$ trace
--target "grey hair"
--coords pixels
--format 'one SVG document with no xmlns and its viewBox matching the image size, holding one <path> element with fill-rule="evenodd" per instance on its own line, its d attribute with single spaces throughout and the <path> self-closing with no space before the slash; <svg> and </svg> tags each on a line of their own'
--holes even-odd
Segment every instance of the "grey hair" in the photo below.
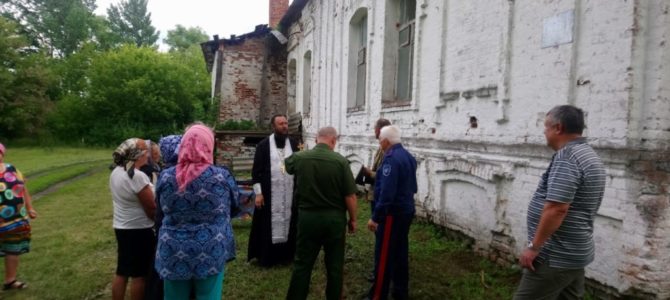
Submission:
<svg viewBox="0 0 670 300">
<path fill-rule="evenodd" d="M 581 109 L 571 105 L 561 105 L 553 108 L 547 113 L 547 117 L 549 117 L 554 124 L 561 124 L 565 132 L 571 134 L 579 134 L 581 135 L 586 127 L 584 117 L 584 111 Z"/>
<path fill-rule="evenodd" d="M 394 125 L 390 125 L 382 128 L 379 136 L 379 140 L 382 141 L 386 139 L 387 140 L 393 145 L 393 144 L 397 144 L 401 142 L 401 131 L 398 127 Z"/>
</svg>

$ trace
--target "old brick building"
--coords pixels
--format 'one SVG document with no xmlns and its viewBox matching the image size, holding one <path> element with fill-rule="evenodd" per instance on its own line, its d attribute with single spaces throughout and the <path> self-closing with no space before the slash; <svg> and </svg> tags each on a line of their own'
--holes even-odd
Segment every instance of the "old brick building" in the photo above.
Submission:
<svg viewBox="0 0 670 300">
<path fill-rule="evenodd" d="M 249 169 L 255 145 L 269 130 L 268 124 L 272 115 L 287 112 L 287 88 L 286 75 L 287 67 L 285 39 L 279 31 L 273 30 L 288 10 L 288 0 L 272 0 L 270 4 L 269 21 L 272 27 L 264 24 L 256 26 L 254 31 L 240 35 L 233 35 L 226 39 L 220 39 L 215 35 L 213 40 L 202 43 L 201 46 L 208 70 L 212 77 L 212 98 L 218 100 L 220 105 L 219 124 L 229 121 L 253 121 L 259 130 L 252 132 L 218 132 L 217 137 L 217 162 L 233 167 L 235 161 L 240 165 L 244 164 L 243 170 Z"/>
<path fill-rule="evenodd" d="M 371 128 L 376 118 L 385 117 L 403 129 L 403 141 L 419 161 L 417 206 L 421 214 L 435 222 L 473 238 L 475 251 L 503 264 L 513 263 L 526 243 L 526 207 L 553 153 L 545 145 L 542 127 L 545 113 L 555 105 L 574 104 L 587 111 L 587 136 L 607 165 L 607 187 L 603 203 L 595 221 L 596 261 L 587 268 L 587 277 L 604 291 L 618 297 L 639 296 L 652 299 L 670 299 L 670 65 L 670 2 L 663 0 L 635 1 L 585 0 L 480 0 L 456 1 L 397 0 L 295 0 L 275 27 L 289 40 L 278 46 L 273 50 L 285 68 L 267 73 L 268 52 L 253 61 L 261 63 L 234 71 L 237 64 L 246 64 L 245 59 L 226 65 L 226 42 L 219 42 L 224 72 L 215 82 L 221 94 L 223 119 L 232 113 L 262 119 L 266 110 L 302 114 L 306 141 L 312 141 L 319 126 L 333 125 L 341 134 L 338 150 L 353 161 L 353 168 L 370 164 L 377 145 Z M 246 99 L 259 99 L 254 110 L 240 104 L 240 110 L 224 111 L 227 102 L 245 103 Z M 256 76 L 262 77 L 252 89 L 259 92 L 255 98 L 225 85 L 247 88 Z M 272 101 L 263 97 L 263 90 L 278 94 Z M 277 78 L 274 87 L 267 79 Z"/>
<path fill-rule="evenodd" d="M 275 0 L 270 2 L 271 6 L 269 20 L 273 27 L 266 25 L 257 25 L 254 31 L 239 36 L 233 35 L 226 39 L 220 39 L 215 35 L 215 39 L 201 44 L 208 70 L 212 75 L 212 97 L 220 101 L 220 121 L 224 122 L 228 120 L 250 120 L 255 122 L 260 126 L 266 125 L 269 119 L 274 113 L 286 113 L 287 86 L 286 81 L 286 56 L 285 47 L 277 37 L 278 31 L 272 32 L 286 12 L 288 7 L 288 0 Z"/>
</svg>

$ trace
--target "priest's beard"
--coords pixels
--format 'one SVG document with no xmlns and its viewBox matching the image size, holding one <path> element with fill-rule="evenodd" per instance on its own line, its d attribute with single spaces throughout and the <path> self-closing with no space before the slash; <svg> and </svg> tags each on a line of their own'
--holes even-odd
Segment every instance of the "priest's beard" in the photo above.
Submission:
<svg viewBox="0 0 670 300">
<path fill-rule="evenodd" d="M 278 148 L 284 148 L 286 140 L 286 139 L 288 136 L 287 134 L 283 134 L 276 132 L 274 133 L 275 137 L 275 142 Z"/>
</svg>

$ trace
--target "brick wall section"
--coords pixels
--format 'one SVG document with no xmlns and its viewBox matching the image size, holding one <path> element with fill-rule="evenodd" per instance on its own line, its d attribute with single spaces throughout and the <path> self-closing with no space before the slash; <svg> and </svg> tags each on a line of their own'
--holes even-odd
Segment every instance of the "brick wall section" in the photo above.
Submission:
<svg viewBox="0 0 670 300">
<path fill-rule="evenodd" d="M 240 156 L 241 151 L 243 144 L 243 137 L 234 137 L 226 136 L 228 137 L 221 138 L 217 137 L 217 144 L 216 163 L 220 165 L 224 165 L 231 168 L 232 164 L 232 161 L 234 157 Z"/>
<path fill-rule="evenodd" d="M 230 168 L 234 167 L 233 166 L 233 159 L 240 157 L 252 157 L 255 153 L 255 145 L 244 144 L 245 136 L 226 136 L 224 137 L 217 137 L 217 144 L 216 163 L 220 165 L 224 165 Z"/>
<path fill-rule="evenodd" d="M 288 8 L 288 0 L 269 0 L 269 23 L 270 27 L 275 28 L 281 19 L 285 14 Z"/>
<path fill-rule="evenodd" d="M 255 121 L 259 118 L 259 114 L 261 103 L 261 83 L 263 76 L 264 48 L 265 50 L 264 37 L 257 37 L 244 40 L 235 45 L 225 45 L 223 52 L 223 60 L 221 84 L 221 100 L 219 120 L 222 123 L 228 120 L 251 120 Z"/>
<path fill-rule="evenodd" d="M 268 53 L 265 66 L 265 74 L 263 86 L 263 101 L 259 123 L 262 128 L 269 126 L 269 122 L 272 115 L 279 114 L 287 114 L 287 89 L 286 78 L 287 70 L 286 55 L 278 55 L 275 53 Z"/>
<path fill-rule="evenodd" d="M 220 88 L 220 109 L 219 122 L 223 123 L 229 120 L 251 120 L 255 122 L 262 128 L 266 127 L 272 115 L 279 113 L 286 113 L 286 99 L 287 95 L 286 82 L 286 53 L 273 36 L 260 34 L 253 37 L 234 40 L 234 42 L 226 41 L 222 51 L 223 60 L 221 69 Z"/>
</svg>

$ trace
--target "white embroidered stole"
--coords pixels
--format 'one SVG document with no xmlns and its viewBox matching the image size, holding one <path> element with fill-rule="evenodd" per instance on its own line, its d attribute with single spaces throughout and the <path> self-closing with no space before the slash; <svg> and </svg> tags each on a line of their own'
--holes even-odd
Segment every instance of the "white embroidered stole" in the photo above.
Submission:
<svg viewBox="0 0 670 300">
<path fill-rule="evenodd" d="M 292 204 L 293 200 L 293 175 L 289 175 L 286 171 L 284 160 L 293 154 L 289 139 L 287 138 L 285 144 L 284 149 L 278 149 L 275 140 L 275 135 L 273 134 L 269 137 L 270 147 L 271 179 L 271 234 L 273 244 L 288 242 L 288 237 L 290 225 Z"/>
</svg>

